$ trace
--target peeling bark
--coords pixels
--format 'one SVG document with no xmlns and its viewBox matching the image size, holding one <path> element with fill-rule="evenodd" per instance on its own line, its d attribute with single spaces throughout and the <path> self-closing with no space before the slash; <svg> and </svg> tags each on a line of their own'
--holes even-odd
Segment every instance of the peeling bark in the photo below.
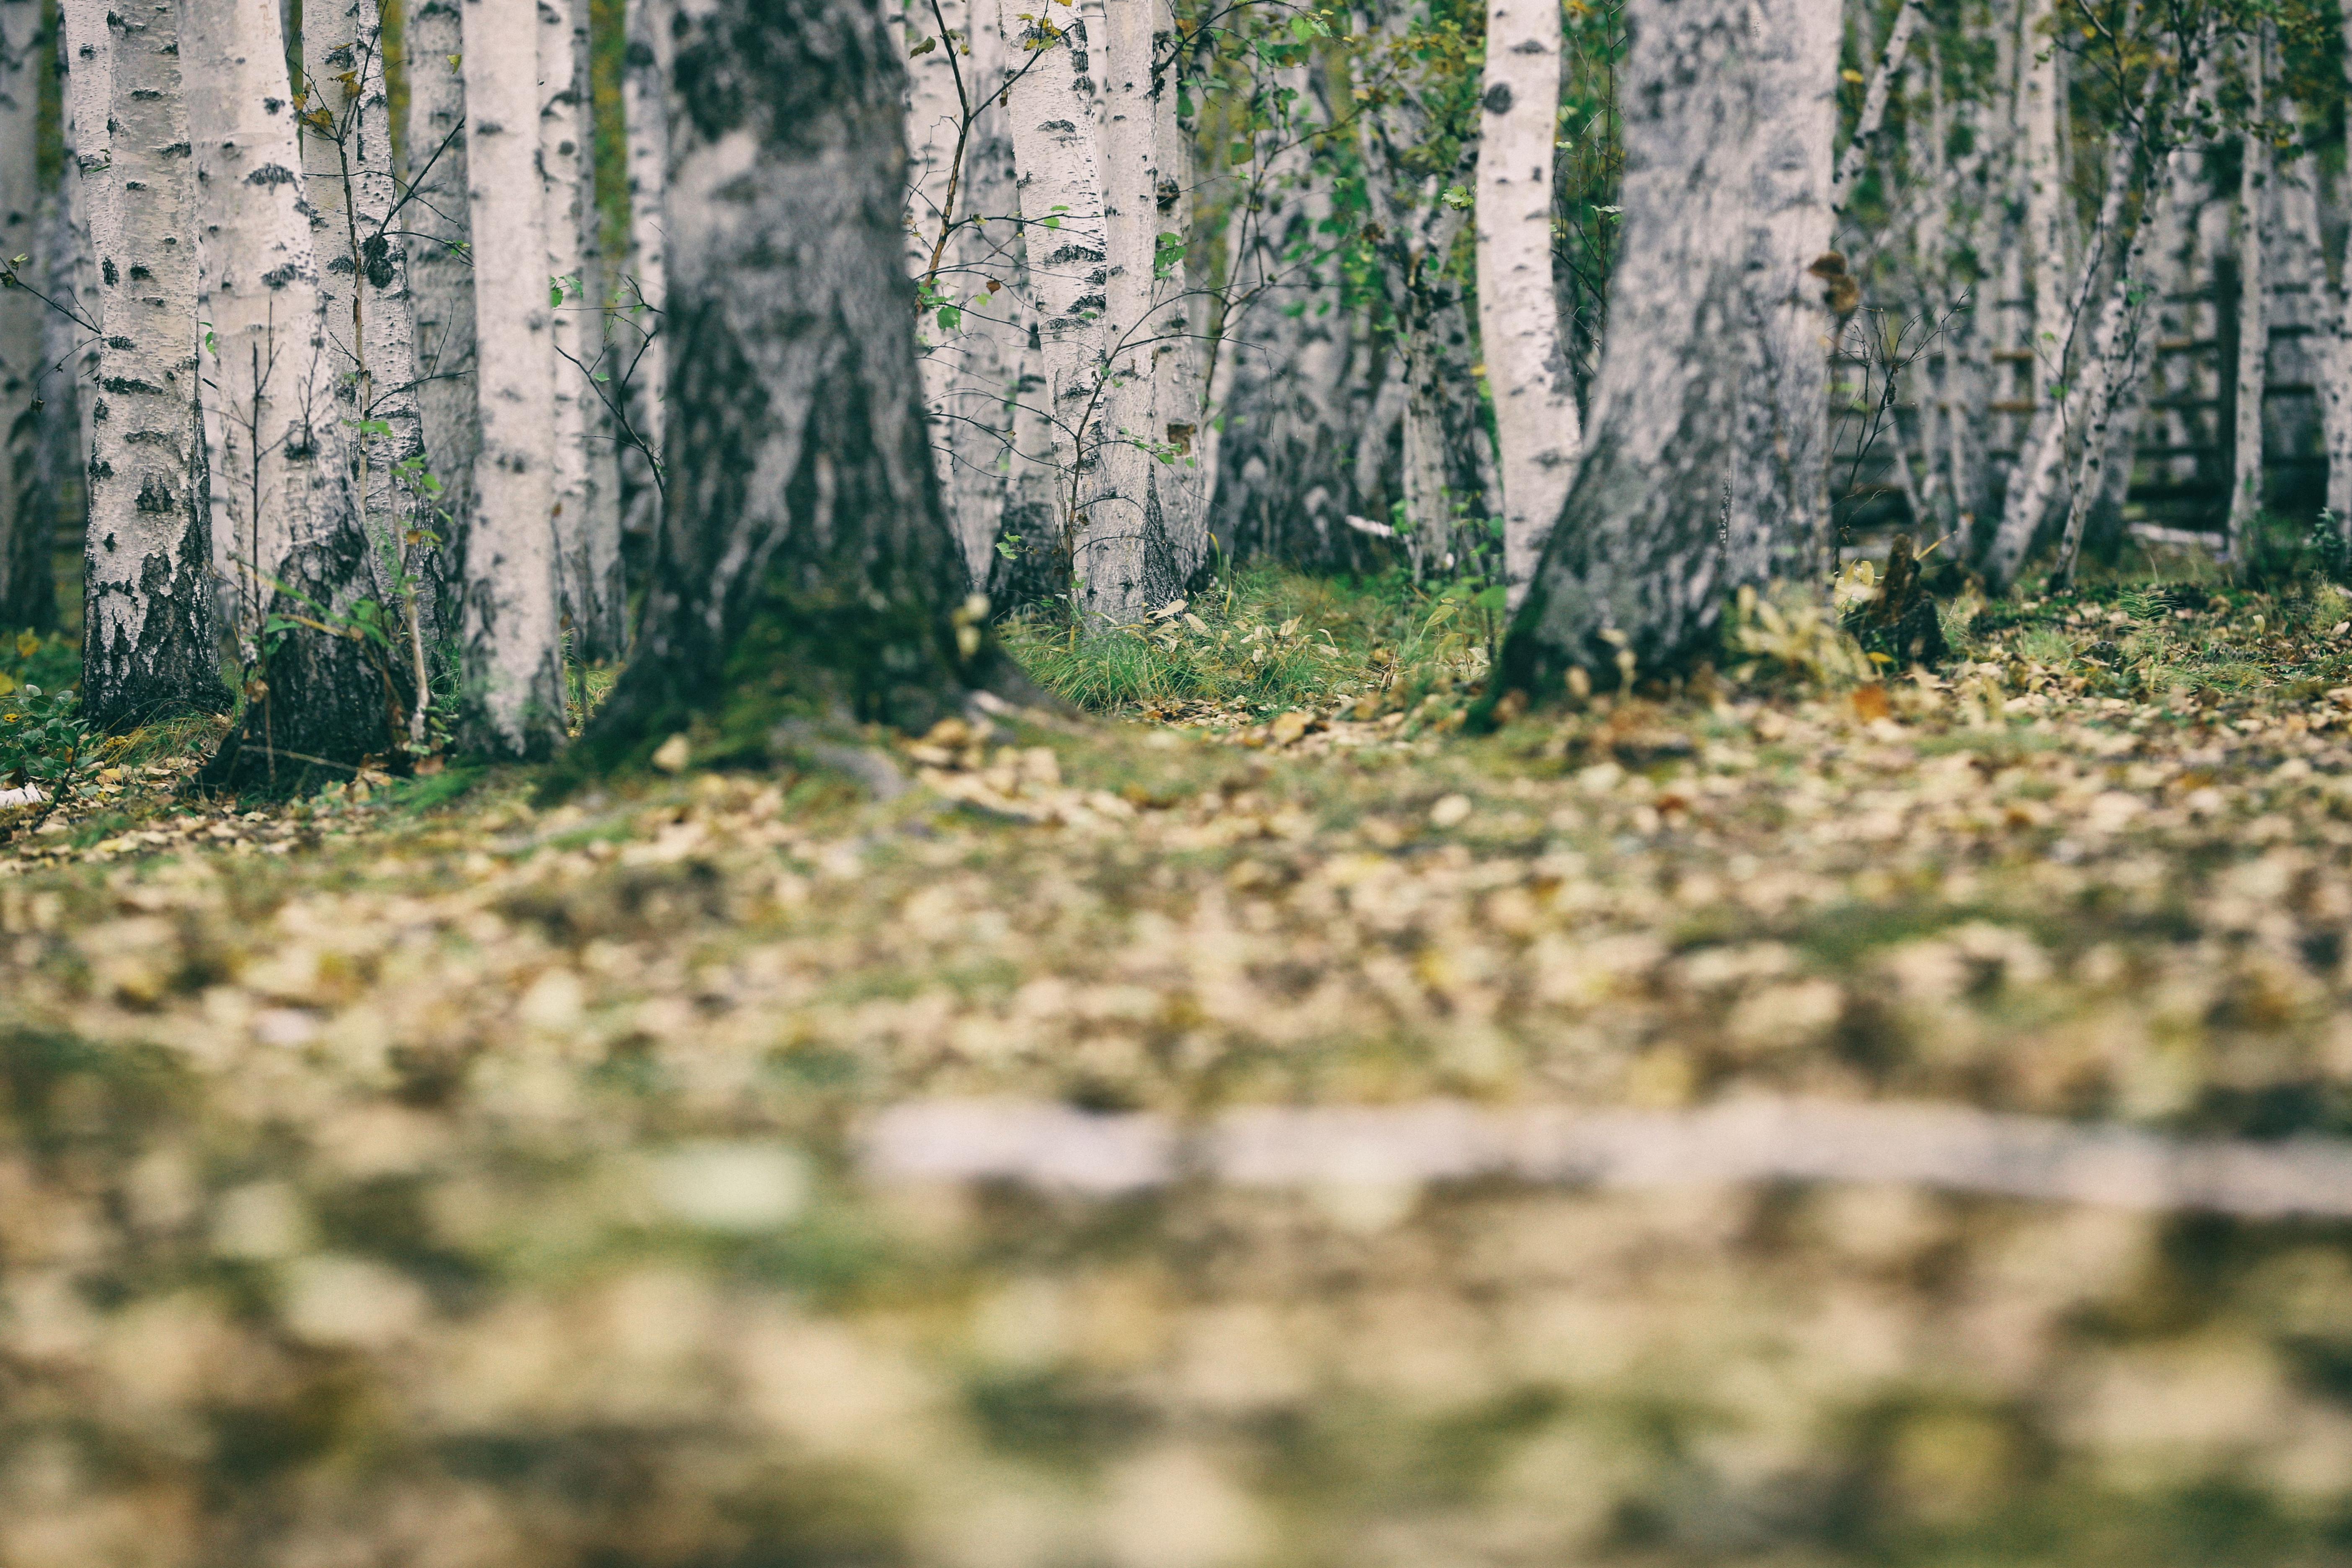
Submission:
<svg viewBox="0 0 2352 1568">
<path fill-rule="evenodd" d="M 171 0 L 140 0 L 107 15 L 111 42 L 109 183 L 116 220 L 113 242 L 98 258 L 101 282 L 100 351 L 89 471 L 90 518 L 85 550 L 82 712 L 95 728 L 122 731 L 173 711 L 225 710 L 231 700 L 221 678 L 198 395 L 195 321 L 195 183 L 182 76 L 178 11 Z"/>
</svg>

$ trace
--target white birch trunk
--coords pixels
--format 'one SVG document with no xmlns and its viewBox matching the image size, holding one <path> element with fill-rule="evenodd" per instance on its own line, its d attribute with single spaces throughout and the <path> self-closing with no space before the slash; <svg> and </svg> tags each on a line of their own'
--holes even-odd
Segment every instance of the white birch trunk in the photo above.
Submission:
<svg viewBox="0 0 2352 1568">
<path fill-rule="evenodd" d="M 1807 0 L 1755 0 L 1747 17 L 1747 37 L 1759 91 L 1747 242 L 1749 265 L 1762 269 L 1767 354 L 1751 429 L 1729 510 L 1732 541 L 1754 552 L 1747 569 L 1764 578 L 1803 575 L 1828 566 L 1834 552 L 1829 524 L 1827 399 L 1831 324 L 1819 279 L 1809 269 L 1828 252 L 1832 235 L 1832 155 L 1837 120 L 1835 89 L 1842 26 L 1835 8 Z"/>
<path fill-rule="evenodd" d="M 348 444 L 361 527 L 373 550 L 384 604 L 407 609 L 403 583 L 416 567 L 424 490 L 417 466 L 425 450 L 414 381 L 415 317 L 404 228 L 394 221 L 397 198 L 378 0 L 309 0 L 302 14 L 306 73 L 305 194 L 312 211 L 312 237 L 337 370 L 352 379 L 338 394 L 354 437 Z M 412 631 L 414 663 L 422 658 L 422 639 Z"/>
<path fill-rule="evenodd" d="M 2238 276 L 2237 364 L 2224 369 L 2235 378 L 2231 484 L 2223 550 L 2226 560 L 2240 562 L 2263 502 L 2264 406 L 2270 341 L 2264 241 L 2273 154 L 2266 136 L 2250 130 L 2241 134 L 2242 172 L 2236 208 Z M 2270 23 L 2263 23 L 2242 45 L 2250 118 L 2259 122 L 2264 114 Z"/>
<path fill-rule="evenodd" d="M 623 532 L 630 539 L 646 542 L 649 557 L 660 532 L 662 491 L 658 465 L 663 447 L 666 362 L 662 310 L 667 293 L 666 169 L 669 139 L 664 96 L 670 51 L 669 0 L 627 0 L 625 65 L 622 84 L 630 219 L 629 252 L 614 328 L 614 384 L 619 390 L 629 430 L 619 453 Z"/>
<path fill-rule="evenodd" d="M 942 0 L 950 37 L 938 37 L 939 19 L 919 7 L 908 18 L 908 111 L 909 174 L 906 222 L 909 268 L 931 294 L 916 328 L 930 440 L 951 525 L 975 590 L 991 582 L 1011 479 L 1008 448 L 1026 329 L 1020 318 L 1021 276 L 1012 250 L 1016 225 L 1007 219 L 1017 207 L 1005 111 L 999 102 L 1004 83 L 1004 41 L 994 21 L 993 0 Z"/>
<path fill-rule="evenodd" d="M 26 286 L 0 290 L 0 616 L 9 616 L 14 605 L 37 596 L 47 603 L 30 580 L 47 574 L 46 521 L 37 527 L 42 502 L 31 488 L 37 483 L 38 420 L 19 414 L 43 396 L 44 306 L 33 291 L 47 285 L 29 259 L 45 253 L 39 216 L 44 209 L 37 175 L 40 6 L 36 0 L 0 0 L 0 257 L 28 258 L 22 271 Z"/>
<path fill-rule="evenodd" d="M 102 296 L 97 258 L 113 244 L 113 190 L 107 171 L 112 145 L 108 122 L 111 89 L 112 48 L 103 0 L 59 0 L 62 123 L 76 238 L 77 304 L 84 329 L 75 373 L 84 393 L 79 411 L 82 450 L 86 463 L 93 449 Z"/>
<path fill-rule="evenodd" d="M 1493 402 L 1501 471 L 1505 574 L 1510 610 L 1517 609 L 1567 492 L 1580 444 L 1573 381 L 1560 334 L 1552 286 L 1551 226 L 1554 142 L 1558 132 L 1562 15 L 1556 0 L 1488 0 L 1475 198 L 1480 342 Z"/>
<path fill-rule="evenodd" d="M 2045 295 L 2056 296 L 2063 286 L 2054 273 L 2038 269 L 2035 276 L 2034 409 L 2010 476 L 1999 527 L 1985 557 L 1986 573 L 1994 583 L 2005 584 L 2013 579 L 2050 511 L 2064 474 L 2069 440 L 2079 426 L 2080 386 L 2060 382 L 2083 321 L 2095 317 L 2090 296 L 2100 276 L 2102 253 L 2123 238 L 2127 197 L 2134 186 L 2134 169 L 2161 107 L 2166 77 L 2152 71 L 2139 94 L 2139 136 L 2116 135 L 2111 144 L 2100 213 L 2075 275 L 2064 281 L 2059 321 L 2045 321 L 2041 305 Z M 2053 340 L 2057 345 L 2054 354 L 2044 353 Z"/>
<path fill-rule="evenodd" d="M 561 612 L 569 623 L 574 653 L 584 657 L 598 642 L 599 607 L 588 408 L 595 395 L 587 378 L 598 363 L 598 335 L 593 329 L 602 304 L 588 294 L 582 239 L 589 154 L 578 132 L 581 52 L 569 0 L 542 0 L 537 6 L 540 195 L 544 255 L 540 269 L 551 300 L 550 339 L 553 354 L 553 501 Z"/>
<path fill-rule="evenodd" d="M 1116 624 L 1138 621 L 1178 594 L 1184 576 L 1170 546 L 1159 449 L 1166 437 L 1160 423 L 1160 340 L 1183 331 L 1181 316 L 1162 310 L 1155 263 L 1160 142 L 1153 124 L 1156 106 L 1151 77 L 1153 0 L 1081 0 L 1090 34 L 1101 39 L 1090 57 L 1098 93 L 1097 167 L 1102 191 L 1106 248 L 1107 362 L 1102 399 L 1101 485 L 1089 512 L 1088 575 L 1107 574 L 1117 602 L 1103 610 Z"/>
<path fill-rule="evenodd" d="M 113 37 L 109 175 L 116 221 L 113 243 L 99 256 L 101 335 L 85 561 L 83 710 L 92 723 L 110 729 L 137 723 L 176 703 L 215 710 L 228 705 L 220 676 L 199 405 L 196 314 L 195 181 L 182 75 L 179 17 L 173 0 L 138 0 L 108 14 Z"/>
<path fill-rule="evenodd" d="M 89 403 L 89 389 L 79 384 L 74 369 L 80 341 L 86 335 L 75 315 L 77 280 L 88 259 L 78 251 L 71 204 L 77 182 L 61 179 L 45 211 L 39 269 L 45 291 L 66 309 L 44 310 L 41 395 L 35 485 L 39 504 L 36 525 L 40 553 L 39 580 L 23 584 L 31 600 L 19 595 L 18 605 L 34 612 L 18 617 L 20 626 L 52 626 L 58 617 L 53 562 L 59 544 L 84 537 L 86 474 L 79 415 Z"/>
<path fill-rule="evenodd" d="M 2326 504 L 2340 537 L 2352 542 L 2352 226 L 2347 226 L 2335 287 L 2330 290 L 2327 339 L 2320 358 L 2321 410 L 2326 465 Z M 2352 7 L 2345 7 L 2341 16 L 2347 89 L 2352 89 Z M 2352 176 L 2347 176 L 2341 189 L 2352 193 Z"/>
<path fill-rule="evenodd" d="M 1844 215 L 1871 155 L 1873 144 L 1883 127 L 1895 84 L 1900 79 L 1911 43 L 1927 19 L 1923 0 L 1904 0 L 1867 87 L 1853 136 L 1841 154 L 1832 181 L 1831 204 L 1836 214 Z M 1942 143 L 1931 143 L 1934 155 L 1940 159 Z"/>
<path fill-rule="evenodd" d="M 1011 68 L 1017 75 L 1006 89 L 1031 287 L 1036 303 L 1045 395 L 1041 403 L 1050 425 L 1057 484 L 1055 524 L 1071 558 L 1073 610 L 1091 627 L 1139 619 L 1143 605 L 1139 538 L 1121 537 L 1106 507 L 1099 524 L 1090 515 L 1099 491 L 1107 412 L 1100 406 L 1108 356 L 1108 262 L 1105 212 L 1097 148 L 1096 44 L 1085 17 L 1068 14 L 1054 32 L 1016 19 L 1008 0 L 1000 0 Z"/>
<path fill-rule="evenodd" d="M 297 536 L 318 525 L 334 479 L 320 472 L 320 445 L 341 446 L 332 389 L 336 369 L 322 336 L 325 321 L 283 47 L 275 0 L 183 0 L 190 25 L 184 52 L 199 89 L 192 99 L 204 205 L 203 267 L 214 339 L 209 390 L 219 411 L 227 516 L 218 521 L 236 581 L 241 635 L 255 637 L 272 579 Z"/>
<path fill-rule="evenodd" d="M 608 251 L 595 173 L 590 0 L 571 0 L 574 59 L 573 135 L 579 150 L 578 231 L 584 303 L 579 317 L 582 368 L 574 378 L 583 418 L 587 469 L 587 510 L 583 521 L 584 596 L 590 608 L 581 646 L 586 658 L 605 663 L 621 658 L 627 645 L 627 604 L 623 556 L 622 489 L 618 472 L 616 386 L 595 376 L 610 374 L 614 312 L 619 295 L 614 258 Z"/>
<path fill-rule="evenodd" d="M 199 129 L 216 118 L 213 101 L 221 89 L 202 72 L 184 72 L 198 194 L 196 313 L 202 347 L 200 411 L 217 618 L 235 638 L 241 662 L 250 667 L 258 660 L 259 602 L 248 553 L 240 551 L 236 499 L 230 487 L 233 472 L 218 367 L 214 294 L 217 259 L 209 195 L 214 181 L 215 151 Z M 199 13 L 184 9 L 183 57 L 198 47 L 207 25 Z M 69 142 L 74 133 L 71 101 L 67 102 L 64 129 Z M 89 449 L 87 420 L 94 400 L 85 392 L 84 452 Z M 76 184 L 75 161 L 68 153 L 68 186 Z"/>
<path fill-rule="evenodd" d="M 1208 300 L 1190 291 L 1192 277 L 1207 273 L 1194 259 L 1193 136 L 1180 119 L 1176 64 L 1152 78 L 1150 101 L 1157 184 L 1152 195 L 1153 321 L 1156 331 L 1151 373 L 1155 426 L 1163 458 L 1153 472 L 1165 537 L 1180 586 L 1192 580 L 1211 548 L 1208 524 L 1222 454 L 1221 388 L 1212 388 L 1205 342 L 1209 321 Z M 1148 58 L 1156 62 L 1177 38 L 1168 0 L 1148 0 L 1151 20 Z M 1163 268 L 1160 245 L 1172 242 Z"/>
<path fill-rule="evenodd" d="M 1473 381 L 1466 313 L 1447 268 L 1465 216 L 1444 198 L 1448 177 L 1413 175 L 1410 155 L 1434 133 L 1417 100 L 1387 101 L 1358 117 L 1370 204 L 1381 235 L 1381 283 L 1392 326 L 1392 374 L 1401 396 L 1398 486 L 1406 548 L 1416 577 L 1465 565 L 1470 540 L 1456 537 L 1456 514 L 1491 515 L 1481 471 L 1482 430 Z M 1380 19 L 1381 37 L 1401 43 L 1411 26 L 1410 15 L 1399 9 Z M 1448 174 L 1471 181 L 1475 148 L 1465 147 L 1462 165 Z"/>
<path fill-rule="evenodd" d="M 2161 165 L 2150 173 L 2146 207 L 2102 300 L 2078 386 L 2072 395 L 2082 413 L 2084 450 L 2077 467 L 2059 551 L 2058 571 L 2062 580 L 2072 581 L 2088 512 L 2105 489 L 2105 466 L 2112 454 L 2111 426 L 2116 409 L 2136 393 L 2133 378 L 2147 367 L 2143 335 L 2159 303 L 2144 286 L 2155 273 L 2162 245 L 2172 229 L 2171 207 L 2184 163 L 2196 149 L 2176 141 L 2177 132 L 2198 119 L 2198 100 L 2210 90 L 2210 61 L 2200 64 L 2194 86 L 2158 106 L 2155 81 L 2143 99 L 2143 124 L 2166 153 Z M 2210 23 L 2196 47 L 2200 54 L 2210 31 Z"/>
<path fill-rule="evenodd" d="M 564 692 L 558 660 L 559 616 L 556 506 L 556 370 L 549 296 L 548 246 L 538 164 L 542 103 L 537 79 L 541 23 L 533 8 L 505 0 L 462 0 L 464 78 L 480 434 L 466 546 L 465 654 L 474 742 L 493 754 L 529 757 L 549 753 L 563 737 Z"/>
<path fill-rule="evenodd" d="M 1610 288 L 1608 340 L 1580 472 L 1504 651 L 1496 689 L 1546 696 L 1572 667 L 1613 683 L 1625 656 L 1643 673 L 1669 669 L 1710 649 L 1728 592 L 1791 574 L 1811 549 L 1825 501 L 1816 439 L 1801 421 L 1825 423 L 1823 318 L 1803 245 L 1825 237 L 1834 125 L 1830 111 L 1837 60 L 1835 24 L 1738 0 L 1633 0 L 1626 11 L 1630 49 L 1620 84 L 1624 141 L 1623 229 Z"/>
<path fill-rule="evenodd" d="M 426 521 L 438 542 L 426 558 L 437 574 L 446 621 L 460 595 L 456 572 L 458 521 L 469 515 L 467 500 L 480 441 L 480 417 L 475 381 L 475 329 L 462 56 L 461 0 L 423 0 L 406 13 L 404 43 L 409 96 L 406 145 L 410 175 L 397 225 L 410 236 L 406 250 L 413 323 L 412 372 L 426 468 L 438 489 Z"/>
<path fill-rule="evenodd" d="M 1376 442 L 1345 419 L 1351 344 L 1338 289 L 1318 275 L 1318 255 L 1328 247 L 1333 200 L 1329 181 L 1315 178 L 1307 139 L 1309 109 L 1326 123 L 1312 73 L 1304 66 L 1286 68 L 1277 79 L 1284 98 L 1255 184 L 1236 196 L 1229 224 L 1224 313 L 1212 345 L 1220 393 L 1211 400 L 1223 430 L 1217 467 L 1216 522 L 1235 558 L 1255 556 L 1328 569 L 1355 556 L 1357 533 L 1344 521 L 1356 507 L 1355 461 Z"/>
<path fill-rule="evenodd" d="M 2065 303 L 2071 274 L 2065 249 L 2067 196 L 2061 181 L 2059 149 L 2066 104 L 2060 71 L 2060 52 L 2046 30 L 2053 12 L 2052 0 L 2030 0 L 2022 16 L 2023 33 L 2020 42 L 2022 79 L 2020 110 L 2023 161 L 2021 178 L 2034 324 L 2030 346 L 2035 355 L 2034 394 L 2037 403 L 2049 401 L 2051 385 L 2064 381 L 2073 320 Z"/>
</svg>

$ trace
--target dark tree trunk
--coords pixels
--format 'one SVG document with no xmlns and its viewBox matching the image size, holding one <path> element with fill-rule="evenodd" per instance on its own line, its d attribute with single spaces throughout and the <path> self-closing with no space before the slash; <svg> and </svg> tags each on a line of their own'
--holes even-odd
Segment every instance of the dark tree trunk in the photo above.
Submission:
<svg viewBox="0 0 2352 1568">
<path fill-rule="evenodd" d="M 1623 107 L 1623 223 L 1585 456 L 1506 647 L 1496 689 L 1549 698 L 1572 665 L 1604 685 L 1617 679 L 1621 648 L 1647 674 L 1704 656 L 1713 646 L 1726 598 L 1736 587 L 1809 574 L 1825 545 L 1826 273 L 1843 268 L 1826 251 L 1838 13 L 1803 0 L 1631 0 Z"/>
<path fill-rule="evenodd" d="M 901 63 L 876 0 L 715 0 L 678 21 L 668 98 L 672 139 L 667 523 L 638 652 L 577 752 L 588 768 L 612 767 L 643 756 L 675 732 L 692 731 L 699 756 L 758 756 L 781 721 L 851 719 L 919 729 L 952 710 L 969 688 L 1018 684 L 992 646 L 956 624 L 967 575 L 941 507 L 926 436 L 913 337 L 916 305 L 899 225 L 905 167 Z"/>
</svg>

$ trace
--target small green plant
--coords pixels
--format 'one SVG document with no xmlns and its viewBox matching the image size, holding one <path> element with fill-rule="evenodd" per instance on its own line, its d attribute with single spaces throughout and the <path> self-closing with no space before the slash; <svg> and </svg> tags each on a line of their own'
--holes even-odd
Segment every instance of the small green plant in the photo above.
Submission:
<svg viewBox="0 0 2352 1568">
<path fill-rule="evenodd" d="M 44 638 L 27 630 L 0 643 L 0 787 L 35 786 L 44 801 L 52 801 L 73 786 L 89 764 L 97 741 L 79 717 L 78 696 L 70 688 L 79 665 L 70 644 L 58 635 Z"/>
</svg>

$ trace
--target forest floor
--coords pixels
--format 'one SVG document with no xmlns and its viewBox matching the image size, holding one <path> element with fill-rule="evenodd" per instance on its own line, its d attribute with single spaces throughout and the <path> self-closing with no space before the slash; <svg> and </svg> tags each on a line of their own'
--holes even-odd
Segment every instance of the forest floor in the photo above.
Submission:
<svg viewBox="0 0 2352 1568">
<path fill-rule="evenodd" d="M 1016 1139 L 1025 1101 L 1197 1124 L 1252 1105 L 1550 1105 L 1658 1111 L 1749 1099 L 1970 1107 L 2180 1138 L 2352 1137 L 2352 595 L 2310 582 L 2254 593 L 2189 569 L 1945 611 L 1958 657 L 1936 678 L 1840 679 L 1825 626 L 1762 614 L 1717 679 L 1461 732 L 1492 629 L 1476 601 L 1256 574 L 1108 648 L 1016 627 L 1015 651 L 1097 718 L 1011 711 L 881 747 L 889 774 L 681 773 L 541 805 L 523 773 L 371 778 L 294 806 L 238 812 L 181 788 L 211 730 L 198 721 L 91 758 L 82 794 L 0 847 L 0 1561 L 775 1563 L 2095 1563 L 2352 1561 L 2352 1230 L 1846 1182 L 1624 1189 L 1400 1175 L 1374 1147 L 1335 1173 L 1249 1189 L 1197 1178 L 1105 1198 L 1031 1183 L 879 1180 L 863 1163 L 877 1114 L 912 1100 L 993 1100 Z"/>
</svg>

